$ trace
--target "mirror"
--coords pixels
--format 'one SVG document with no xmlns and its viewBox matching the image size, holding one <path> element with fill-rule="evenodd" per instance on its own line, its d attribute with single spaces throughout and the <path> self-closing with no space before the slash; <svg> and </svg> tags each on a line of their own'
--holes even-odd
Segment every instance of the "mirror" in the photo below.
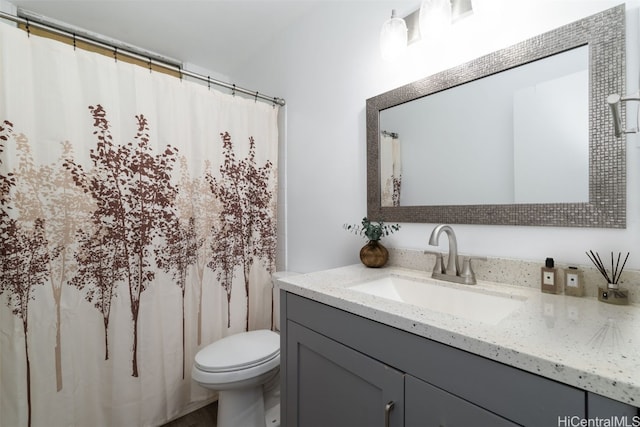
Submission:
<svg viewBox="0 0 640 427">
<path fill-rule="evenodd" d="M 367 129 L 368 217 L 400 222 L 565 226 L 620 228 L 626 227 L 626 155 L 624 138 L 615 138 L 606 100 L 607 94 L 623 92 L 625 70 L 624 9 L 621 5 L 446 71 L 374 97 L 367 100 Z"/>
<path fill-rule="evenodd" d="M 381 206 L 448 205 L 576 202 L 588 202 L 588 47 L 583 46 L 380 111 L 380 128 Z M 423 185 L 438 182 L 447 185 Z M 555 170 L 553 175 L 544 170 Z"/>
</svg>

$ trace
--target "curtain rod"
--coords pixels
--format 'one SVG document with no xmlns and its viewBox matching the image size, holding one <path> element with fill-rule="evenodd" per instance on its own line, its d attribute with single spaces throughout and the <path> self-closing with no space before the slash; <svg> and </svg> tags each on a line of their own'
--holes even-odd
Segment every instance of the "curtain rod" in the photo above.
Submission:
<svg viewBox="0 0 640 427">
<path fill-rule="evenodd" d="M 286 102 L 281 98 L 268 96 L 257 91 L 253 91 L 197 73 L 183 69 L 180 63 L 150 52 L 120 42 L 116 42 L 112 40 L 106 41 L 99 40 L 97 35 L 92 34 L 82 31 L 75 31 L 58 24 L 54 25 L 47 21 L 44 17 L 20 9 L 20 13 L 26 13 L 32 15 L 32 18 L 25 18 L 10 14 L 0 11 L 0 18 L 23 24 L 28 27 L 30 26 L 48 31 L 58 35 L 64 36 L 96 46 L 106 49 L 114 50 L 115 53 L 124 55 L 128 57 L 146 62 L 150 65 L 157 65 L 177 72 L 181 75 L 187 76 L 204 82 L 232 90 L 232 94 L 241 93 L 259 99 L 266 101 L 271 102 L 275 105 L 284 106 Z M 84 34 L 77 34 L 81 32 Z"/>
</svg>

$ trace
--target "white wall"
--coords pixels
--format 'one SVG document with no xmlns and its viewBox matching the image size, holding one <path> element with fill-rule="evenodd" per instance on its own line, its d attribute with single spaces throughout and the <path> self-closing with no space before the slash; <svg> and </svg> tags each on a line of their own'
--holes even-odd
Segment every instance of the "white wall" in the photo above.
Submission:
<svg viewBox="0 0 640 427">
<path fill-rule="evenodd" d="M 357 223 L 366 213 L 365 112 L 365 100 L 380 93 L 512 44 L 537 34 L 616 5 L 619 1 L 490 0 L 481 19 L 468 19 L 457 24 L 452 35 L 439 46 L 412 46 L 404 60 L 389 65 L 380 59 L 378 45 L 379 29 L 394 6 L 402 17 L 415 10 L 420 2 L 372 1 L 325 1 L 279 36 L 269 48 L 264 49 L 245 66 L 233 73 L 234 80 L 286 99 L 285 115 L 286 161 L 286 206 L 286 268 L 294 271 L 309 272 L 358 262 L 358 250 L 365 242 L 341 229 L 344 222 Z M 589 264 L 584 250 L 632 252 L 627 267 L 640 269 L 640 152 L 638 135 L 628 137 L 628 193 L 627 230 L 455 225 L 460 251 L 464 253 L 542 261 L 549 255 L 559 263 Z M 640 0 L 629 0 L 627 6 L 627 93 L 638 91 L 639 77 L 639 46 L 638 27 Z M 424 249 L 434 224 L 404 224 L 400 232 L 384 240 L 388 246 L 418 249 Z"/>
</svg>

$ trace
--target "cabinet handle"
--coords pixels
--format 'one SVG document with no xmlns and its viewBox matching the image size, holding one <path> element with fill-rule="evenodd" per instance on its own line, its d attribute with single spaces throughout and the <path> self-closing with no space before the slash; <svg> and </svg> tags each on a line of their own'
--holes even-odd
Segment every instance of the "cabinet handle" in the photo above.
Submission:
<svg viewBox="0 0 640 427">
<path fill-rule="evenodd" d="M 394 402 L 392 400 L 385 405 L 385 427 L 389 427 L 390 425 L 390 413 L 394 406 Z"/>
</svg>

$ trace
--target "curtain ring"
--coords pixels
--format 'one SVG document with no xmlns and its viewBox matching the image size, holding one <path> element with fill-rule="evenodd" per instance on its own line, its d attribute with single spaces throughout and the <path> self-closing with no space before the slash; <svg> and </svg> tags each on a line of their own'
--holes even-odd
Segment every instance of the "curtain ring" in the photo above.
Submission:
<svg viewBox="0 0 640 427">
<path fill-rule="evenodd" d="M 254 101 L 257 102 L 258 97 L 258 93 L 260 92 L 256 91 Z"/>
<path fill-rule="evenodd" d="M 152 59 L 150 58 L 148 58 L 148 67 L 151 74 L 152 72 Z"/>
<path fill-rule="evenodd" d="M 236 85 L 234 84 L 233 83 L 232 96 L 235 96 L 236 92 Z"/>
<path fill-rule="evenodd" d="M 272 107 L 275 108 L 277 102 L 277 98 L 275 96 L 273 99 Z"/>
<path fill-rule="evenodd" d="M 73 33 L 73 46 L 75 52 L 76 49 L 76 35 L 77 34 Z"/>
<path fill-rule="evenodd" d="M 115 46 L 113 52 L 114 61 L 117 62 L 118 60 L 117 54 L 118 50 L 117 46 L 116 48 Z"/>
<path fill-rule="evenodd" d="M 208 89 L 210 90 L 211 89 L 211 85 L 210 76 L 207 76 Z"/>
<path fill-rule="evenodd" d="M 28 37 L 30 37 L 30 27 L 29 20 L 30 19 L 26 18 L 26 24 L 25 29 L 27 33 Z"/>
</svg>

